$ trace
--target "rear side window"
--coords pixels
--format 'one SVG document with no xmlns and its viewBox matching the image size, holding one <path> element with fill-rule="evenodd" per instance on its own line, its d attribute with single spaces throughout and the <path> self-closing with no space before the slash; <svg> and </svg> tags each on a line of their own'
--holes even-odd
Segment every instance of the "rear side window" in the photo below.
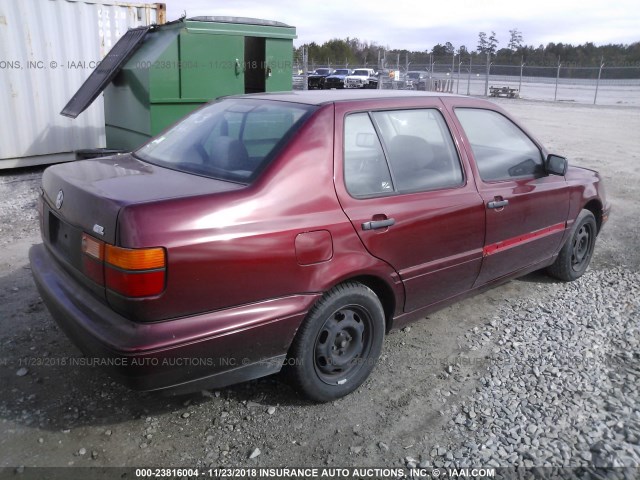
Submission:
<svg viewBox="0 0 640 480">
<path fill-rule="evenodd" d="M 135 155 L 150 163 L 190 173 L 242 183 L 250 183 L 272 159 L 280 146 L 304 121 L 316 107 L 289 103 L 252 99 L 227 99 L 209 105 L 193 113 L 175 126 L 137 151 Z"/>
<path fill-rule="evenodd" d="M 509 119 L 497 112 L 489 110 L 466 108 L 458 108 L 454 111 L 463 128 L 471 146 L 481 178 L 486 181 L 501 181 L 527 177 L 544 176 L 544 168 L 541 152 L 532 140 Z"/>
<path fill-rule="evenodd" d="M 359 113 L 347 116 L 345 120 L 344 157 L 345 180 L 347 189 L 352 196 L 361 197 L 394 192 L 390 174 L 380 141 L 377 135 L 368 113 Z"/>
<path fill-rule="evenodd" d="M 355 197 L 370 196 L 382 193 L 406 193 L 456 187 L 464 182 L 461 165 L 449 130 L 440 112 L 434 109 L 414 109 L 352 114 L 345 119 L 345 179 L 348 191 Z M 365 162 L 365 152 L 369 152 Z"/>
</svg>

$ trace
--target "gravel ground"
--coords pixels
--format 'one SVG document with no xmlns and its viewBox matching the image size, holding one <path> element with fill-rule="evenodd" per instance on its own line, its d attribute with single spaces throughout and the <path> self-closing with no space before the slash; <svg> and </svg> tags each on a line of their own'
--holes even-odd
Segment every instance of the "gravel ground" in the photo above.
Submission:
<svg viewBox="0 0 640 480">
<path fill-rule="evenodd" d="M 314 405 L 299 397 L 276 376 L 215 391 L 173 398 L 128 391 L 96 368 L 61 364 L 81 355 L 55 325 L 35 291 L 26 257 L 30 244 L 40 242 L 34 206 L 42 169 L 0 172 L 0 434 L 0 467 L 37 466 L 329 466 L 444 467 L 450 466 L 635 467 L 640 465 L 639 319 L 640 259 L 638 218 L 640 211 L 640 110 L 628 108 L 578 106 L 504 100 L 499 102 L 519 118 L 554 151 L 567 154 L 573 163 L 601 170 L 615 211 L 597 242 L 592 269 L 580 280 L 570 284 L 556 283 L 539 272 L 456 304 L 387 337 L 381 361 L 363 387 L 346 398 L 324 405 Z M 617 472 L 635 479 L 639 470 Z"/>
<path fill-rule="evenodd" d="M 24 239 L 37 238 L 37 222 L 36 200 L 40 190 L 40 181 L 42 168 L 17 170 L 4 174 L 0 174 L 0 248 Z"/>
<path fill-rule="evenodd" d="M 537 299 L 517 299 L 500 306 L 496 315 L 488 324 L 466 335 L 469 339 L 481 337 L 483 344 L 492 345 L 488 371 L 480 379 L 480 385 L 472 396 L 450 413 L 454 427 L 468 442 L 453 455 L 456 464 L 492 466 L 640 467 L 640 396 L 638 390 L 640 375 L 640 274 L 620 267 L 589 272 L 575 283 L 548 285 L 544 293 L 548 301 L 543 304 Z"/>
</svg>

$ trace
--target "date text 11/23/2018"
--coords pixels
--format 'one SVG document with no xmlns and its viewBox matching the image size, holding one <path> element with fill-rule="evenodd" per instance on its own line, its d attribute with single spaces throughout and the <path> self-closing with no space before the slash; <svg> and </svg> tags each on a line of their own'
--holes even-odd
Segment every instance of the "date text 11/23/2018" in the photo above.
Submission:
<svg viewBox="0 0 640 480">
<path fill-rule="evenodd" d="M 367 479 L 421 477 L 431 478 L 454 477 L 463 477 L 472 478 L 476 477 L 489 478 L 495 477 L 495 468 L 452 469 L 442 470 L 435 468 L 414 468 L 409 470 L 401 468 L 373 468 L 369 467 L 333 468 L 318 468 L 314 467 L 294 468 L 266 468 L 248 467 L 246 468 L 231 468 L 197 469 L 181 468 L 135 469 L 136 478 L 155 478 L 171 476 L 179 476 L 191 478 L 257 478 L 266 479 L 289 478 L 350 478 Z"/>
</svg>

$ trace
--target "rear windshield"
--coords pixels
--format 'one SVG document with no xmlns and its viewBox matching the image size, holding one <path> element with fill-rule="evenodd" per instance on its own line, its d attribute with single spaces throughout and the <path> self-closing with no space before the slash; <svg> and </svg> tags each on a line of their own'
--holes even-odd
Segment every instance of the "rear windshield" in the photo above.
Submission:
<svg viewBox="0 0 640 480">
<path fill-rule="evenodd" d="M 317 107 L 291 103 L 253 99 L 225 99 L 206 106 L 198 110 L 135 152 L 135 156 L 150 163 L 189 173 L 247 184 L 254 180 L 265 167 L 274 157 L 279 149 Z"/>
</svg>

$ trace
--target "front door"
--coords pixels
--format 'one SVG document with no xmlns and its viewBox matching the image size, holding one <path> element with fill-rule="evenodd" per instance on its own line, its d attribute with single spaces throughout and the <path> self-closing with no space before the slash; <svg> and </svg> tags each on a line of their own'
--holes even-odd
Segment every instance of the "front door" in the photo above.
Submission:
<svg viewBox="0 0 640 480">
<path fill-rule="evenodd" d="M 479 178 L 478 187 L 486 209 L 486 237 L 482 269 L 476 282 L 477 286 L 548 259 L 559 248 L 564 232 L 568 215 L 569 195 L 564 177 L 545 174 L 542 155 L 537 145 L 512 121 L 497 111 L 473 108 L 455 108 L 455 114 L 466 135 L 474 157 Z"/>
<path fill-rule="evenodd" d="M 348 113 L 340 103 L 336 104 L 336 131 L 344 133 L 341 139 L 337 136 L 335 151 L 336 163 L 336 188 L 343 208 L 364 245 L 370 253 L 391 265 L 398 273 L 405 287 L 406 298 L 404 308 L 407 312 L 448 298 L 471 288 L 480 270 L 484 237 L 484 206 L 466 167 L 466 160 L 454 143 L 438 99 L 424 99 L 424 109 L 386 110 Z"/>
</svg>

